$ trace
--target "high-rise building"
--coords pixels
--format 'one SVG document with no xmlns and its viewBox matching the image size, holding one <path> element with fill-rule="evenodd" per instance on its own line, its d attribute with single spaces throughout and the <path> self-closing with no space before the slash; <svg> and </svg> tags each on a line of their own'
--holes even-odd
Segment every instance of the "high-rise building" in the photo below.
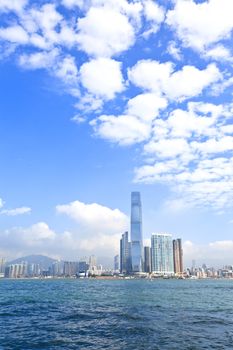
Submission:
<svg viewBox="0 0 233 350">
<path fill-rule="evenodd" d="M 144 272 L 150 273 L 151 271 L 151 248 L 149 246 L 145 246 L 144 249 Z"/>
<path fill-rule="evenodd" d="M 177 240 L 173 240 L 173 250 L 174 268 L 174 272 L 177 274 L 181 275 L 183 272 L 183 255 L 182 244 L 182 240 L 180 239 L 175 239 Z"/>
<path fill-rule="evenodd" d="M 129 241 L 128 232 L 127 230 L 123 235 L 122 233 L 122 237 L 120 241 L 120 272 L 123 273 L 130 273 L 131 271 L 131 246 Z"/>
<path fill-rule="evenodd" d="M 173 254 L 172 235 L 168 234 L 162 234 L 164 233 L 159 234 L 153 233 L 151 239 L 151 248 L 152 268 L 152 272 L 155 273 L 164 275 L 165 274 L 173 274 L 174 272 L 173 259 Z"/>
<path fill-rule="evenodd" d="M 4 258 L 0 258 L 0 274 L 3 274 L 5 270 L 5 268 L 6 262 Z"/>
<path fill-rule="evenodd" d="M 92 269 L 97 267 L 97 259 L 95 255 L 91 255 L 89 258 L 89 268 Z"/>
<path fill-rule="evenodd" d="M 143 256 L 144 254 L 143 249 L 142 228 L 142 214 L 141 203 L 140 192 L 132 192 L 131 195 L 131 253 L 132 267 L 132 271 L 133 273 L 138 272 L 142 272 L 143 270 Z"/>
<path fill-rule="evenodd" d="M 115 272 L 119 272 L 119 255 L 116 255 L 114 258 L 114 270 Z"/>
<path fill-rule="evenodd" d="M 68 277 L 75 276 L 77 274 L 78 270 L 78 263 L 74 261 L 64 261 L 63 270 L 63 272 L 64 276 Z"/>
</svg>

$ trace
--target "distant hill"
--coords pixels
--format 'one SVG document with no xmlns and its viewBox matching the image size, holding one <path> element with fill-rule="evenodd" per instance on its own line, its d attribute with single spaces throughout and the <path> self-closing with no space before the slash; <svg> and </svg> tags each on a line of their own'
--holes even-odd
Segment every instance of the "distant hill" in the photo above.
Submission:
<svg viewBox="0 0 233 350">
<path fill-rule="evenodd" d="M 9 262 L 9 264 L 18 264 L 24 262 L 26 262 L 32 264 L 40 264 L 41 268 L 47 270 L 49 266 L 51 266 L 53 262 L 57 261 L 56 260 L 52 258 L 46 256 L 40 255 L 30 255 L 28 256 L 22 257 Z"/>
</svg>

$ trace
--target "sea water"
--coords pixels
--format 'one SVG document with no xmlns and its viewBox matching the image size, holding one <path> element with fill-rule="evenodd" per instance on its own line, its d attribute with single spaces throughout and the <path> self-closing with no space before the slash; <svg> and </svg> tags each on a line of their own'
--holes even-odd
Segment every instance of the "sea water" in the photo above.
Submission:
<svg viewBox="0 0 233 350">
<path fill-rule="evenodd" d="M 233 349 L 233 280 L 97 280 L 93 279 L 29 280 L 11 280 L 1 279 L 0 284 L 0 350 L 24 350 L 41 349 L 45 350 L 74 349 L 80 350 L 89 349 L 135 350 L 148 349 L 188 349 L 192 350 L 207 349 Z"/>
</svg>

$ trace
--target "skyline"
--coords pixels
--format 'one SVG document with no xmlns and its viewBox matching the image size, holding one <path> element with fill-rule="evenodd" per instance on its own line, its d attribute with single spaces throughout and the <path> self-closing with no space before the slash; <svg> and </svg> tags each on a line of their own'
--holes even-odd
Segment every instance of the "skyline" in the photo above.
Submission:
<svg viewBox="0 0 233 350">
<path fill-rule="evenodd" d="M 0 256 L 10 257 L 38 253 L 64 258 L 78 255 L 81 250 L 88 255 L 95 253 L 99 256 L 113 256 L 117 251 L 121 234 L 130 228 L 130 191 L 140 191 L 143 204 L 143 237 L 149 240 L 152 232 L 167 232 L 182 238 L 186 266 L 193 259 L 215 265 L 232 263 L 233 243 L 233 182 L 232 87 L 233 83 L 232 54 L 232 18 L 233 4 L 231 0 L 194 1 L 190 0 L 163 1 L 89 0 L 8 1 L 2 0 L 0 4 L 0 137 L 1 141 L 0 154 L 1 167 L 0 178 Z"/>
</svg>

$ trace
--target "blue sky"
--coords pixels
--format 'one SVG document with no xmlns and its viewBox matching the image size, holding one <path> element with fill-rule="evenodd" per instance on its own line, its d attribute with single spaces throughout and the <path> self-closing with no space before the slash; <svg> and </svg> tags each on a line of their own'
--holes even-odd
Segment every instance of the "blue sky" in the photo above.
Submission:
<svg viewBox="0 0 233 350">
<path fill-rule="evenodd" d="M 233 184 L 232 67 L 233 57 L 232 53 L 233 5 L 231 0 L 194 1 L 190 0 L 163 1 L 141 0 L 130 1 L 124 0 L 65 0 L 55 1 L 0 0 L 0 135 L 1 139 L 0 206 L 0 255 L 9 258 L 31 253 L 41 253 L 57 257 L 73 259 L 94 253 L 98 256 L 110 257 L 118 252 L 120 233 L 129 227 L 130 195 L 131 190 L 139 190 L 142 194 L 144 239 L 149 239 L 152 232 L 168 232 L 183 239 L 186 263 L 194 260 L 216 264 L 231 263 L 233 250 L 232 230 Z"/>
</svg>

